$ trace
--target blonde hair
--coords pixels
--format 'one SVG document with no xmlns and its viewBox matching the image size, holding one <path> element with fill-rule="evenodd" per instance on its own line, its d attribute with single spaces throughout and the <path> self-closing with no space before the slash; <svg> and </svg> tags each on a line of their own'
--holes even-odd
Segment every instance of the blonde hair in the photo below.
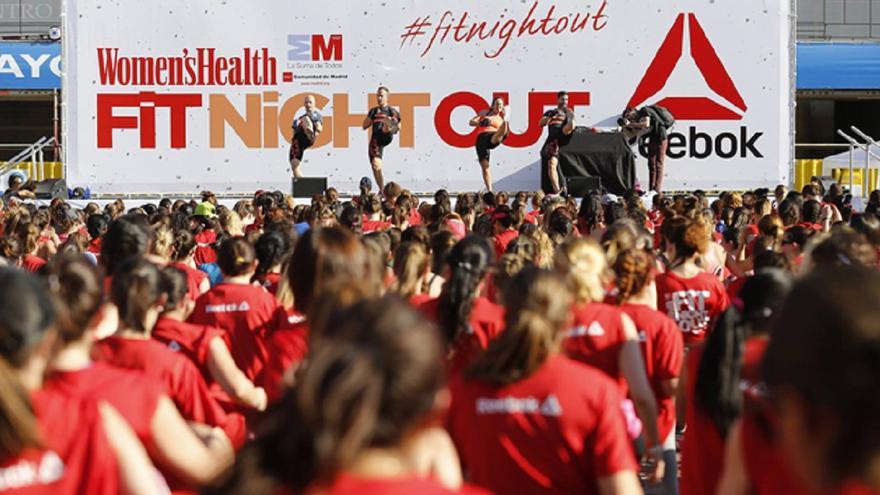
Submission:
<svg viewBox="0 0 880 495">
<path fill-rule="evenodd" d="M 238 213 L 233 210 L 223 212 L 219 217 L 219 221 L 223 229 L 229 236 L 236 237 L 244 236 L 244 229 L 242 220 Z"/>
<path fill-rule="evenodd" d="M 168 260 L 172 259 L 174 243 L 174 238 L 173 231 L 168 227 L 163 225 L 154 230 L 153 242 L 151 248 L 152 253 L 164 259 Z"/>
<path fill-rule="evenodd" d="M 553 267 L 554 245 L 551 239 L 547 233 L 540 229 L 535 229 L 537 230 L 527 235 L 536 241 L 537 249 L 536 260 L 535 258 L 534 263 L 538 268 L 549 269 Z"/>
<path fill-rule="evenodd" d="M 582 238 L 568 240 L 559 246 L 554 257 L 554 268 L 556 272 L 565 277 L 574 296 L 576 304 L 602 301 L 605 295 L 603 280 L 607 267 L 607 263 L 604 253 L 595 241 Z"/>
<path fill-rule="evenodd" d="M 505 317 L 505 331 L 496 339 L 492 341 L 488 347 L 465 372 L 468 377 L 497 386 L 504 386 L 526 378 L 539 369 L 551 354 L 559 350 L 560 334 L 568 315 L 572 300 L 562 277 L 554 273 L 528 266 L 514 277 L 505 292 L 504 298 L 507 309 Z"/>
</svg>

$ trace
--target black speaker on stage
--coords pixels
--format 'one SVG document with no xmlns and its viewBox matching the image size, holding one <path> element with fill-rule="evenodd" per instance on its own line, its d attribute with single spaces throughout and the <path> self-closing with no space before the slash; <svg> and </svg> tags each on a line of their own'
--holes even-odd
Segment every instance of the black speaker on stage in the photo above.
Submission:
<svg viewBox="0 0 880 495">
<path fill-rule="evenodd" d="M 601 187 L 601 179 L 598 177 L 571 177 L 566 179 L 566 186 L 569 195 L 577 198 L 581 198 L 589 192 L 598 191 Z"/>
<path fill-rule="evenodd" d="M 62 198 L 67 199 L 67 187 L 65 179 L 48 179 L 42 181 L 36 182 L 35 197 L 38 199 L 47 199 Z"/>
<path fill-rule="evenodd" d="M 327 187 L 327 177 L 303 177 L 301 178 L 294 178 L 292 181 L 292 196 L 295 198 L 310 198 L 317 194 L 323 194 Z"/>
</svg>

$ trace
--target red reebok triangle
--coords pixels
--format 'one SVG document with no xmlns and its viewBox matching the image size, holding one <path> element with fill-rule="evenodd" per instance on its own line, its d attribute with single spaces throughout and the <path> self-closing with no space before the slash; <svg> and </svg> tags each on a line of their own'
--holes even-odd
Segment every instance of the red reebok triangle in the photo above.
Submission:
<svg viewBox="0 0 880 495">
<path fill-rule="evenodd" d="M 675 21 L 628 104 L 627 108 L 635 108 L 644 103 L 663 89 L 683 55 L 684 23 L 687 15 L 688 23 L 691 55 L 709 87 L 735 107 L 745 112 L 748 108 L 695 15 L 682 13 L 678 15 Z M 706 97 L 668 97 L 657 103 L 669 109 L 678 120 L 742 120 L 741 115 Z"/>
</svg>

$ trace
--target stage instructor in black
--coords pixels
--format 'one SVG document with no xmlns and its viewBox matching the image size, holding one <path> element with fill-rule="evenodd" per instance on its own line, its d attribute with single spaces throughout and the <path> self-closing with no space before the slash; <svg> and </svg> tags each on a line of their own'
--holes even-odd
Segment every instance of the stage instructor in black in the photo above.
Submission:
<svg viewBox="0 0 880 495">
<path fill-rule="evenodd" d="M 391 143 L 393 136 L 399 132 L 401 117 L 399 111 L 388 105 L 389 89 L 381 85 L 377 91 L 377 106 L 369 111 L 363 123 L 363 130 L 373 128 L 369 143 L 368 155 L 376 183 L 380 192 L 384 189 L 384 181 L 382 171 L 383 148 Z"/>
<path fill-rule="evenodd" d="M 661 192 L 665 159 L 668 147 L 668 132 L 674 124 L 675 120 L 671 113 L 666 108 L 656 105 L 651 105 L 640 109 L 626 108 L 618 122 L 624 134 L 631 145 L 637 143 L 642 144 L 646 142 L 649 173 L 649 187 L 651 191 Z"/>
<path fill-rule="evenodd" d="M 304 151 L 314 144 L 318 135 L 323 131 L 323 122 L 321 114 L 315 107 L 315 97 L 312 95 L 307 95 L 304 100 L 304 113 L 295 118 L 292 123 L 293 133 L 289 155 L 289 161 L 294 178 L 301 178 L 300 164 L 304 155 Z"/>
<path fill-rule="evenodd" d="M 542 166 L 549 177 L 551 188 L 550 193 L 557 194 L 562 190 L 559 181 L 558 166 L 559 148 L 565 144 L 575 129 L 575 119 L 573 110 L 568 107 L 569 95 L 565 90 L 557 93 L 557 108 L 545 112 L 539 123 L 540 127 L 548 126 L 548 136 L 541 150 L 541 158 Z"/>
</svg>

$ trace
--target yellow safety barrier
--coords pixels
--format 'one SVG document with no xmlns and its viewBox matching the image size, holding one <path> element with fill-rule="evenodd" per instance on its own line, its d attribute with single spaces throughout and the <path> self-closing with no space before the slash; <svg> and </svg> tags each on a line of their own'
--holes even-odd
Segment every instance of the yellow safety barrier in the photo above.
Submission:
<svg viewBox="0 0 880 495">
<path fill-rule="evenodd" d="M 62 162 L 44 162 L 41 177 L 44 179 L 56 179 L 63 178 L 63 167 Z M 37 178 L 37 170 L 32 162 L 22 162 L 15 167 L 15 169 L 25 171 L 31 179 L 36 180 Z M 0 166 L 4 165 L 7 162 L 0 162 Z"/>
<path fill-rule="evenodd" d="M 853 184 L 855 185 L 862 186 L 868 193 L 878 188 L 878 168 L 873 168 L 869 169 L 868 178 L 868 184 L 866 188 L 863 181 L 864 173 L 864 168 L 855 168 L 853 171 Z M 832 176 L 836 182 L 844 186 L 848 186 L 850 181 L 849 172 L 849 168 L 834 168 L 832 171 Z"/>
<path fill-rule="evenodd" d="M 821 176 L 823 171 L 823 160 L 819 159 L 800 159 L 795 161 L 795 179 L 794 190 L 798 191 L 802 190 L 803 186 L 809 183 L 811 178 L 814 176 Z"/>
</svg>

